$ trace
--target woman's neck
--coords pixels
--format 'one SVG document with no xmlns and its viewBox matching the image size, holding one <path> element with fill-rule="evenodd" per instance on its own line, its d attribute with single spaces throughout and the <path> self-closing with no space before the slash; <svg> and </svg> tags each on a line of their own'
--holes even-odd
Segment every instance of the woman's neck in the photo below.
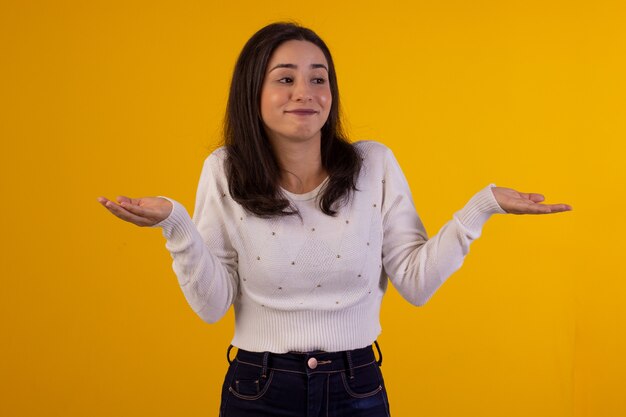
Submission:
<svg viewBox="0 0 626 417">
<path fill-rule="evenodd" d="M 272 145 L 279 165 L 281 169 L 281 176 L 279 180 L 281 187 L 295 194 L 303 194 L 313 190 L 322 183 L 327 176 L 327 173 L 321 162 L 321 154 L 320 139 L 311 139 L 311 140 L 300 142 L 273 141 Z"/>
</svg>

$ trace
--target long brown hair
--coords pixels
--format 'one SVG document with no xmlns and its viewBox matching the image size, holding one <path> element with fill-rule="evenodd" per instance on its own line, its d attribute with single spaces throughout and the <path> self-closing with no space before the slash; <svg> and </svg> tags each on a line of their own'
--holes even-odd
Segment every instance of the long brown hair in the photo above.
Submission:
<svg viewBox="0 0 626 417">
<path fill-rule="evenodd" d="M 280 169 L 263 126 L 260 109 L 260 98 L 267 64 L 276 47 L 289 40 L 303 40 L 313 43 L 321 49 L 327 59 L 332 103 L 328 118 L 321 130 L 321 158 L 323 166 L 329 174 L 329 180 L 323 190 L 319 202 L 320 209 L 327 215 L 335 215 L 338 207 L 348 202 L 356 187 L 356 182 L 361 166 L 361 159 L 355 148 L 348 141 L 343 131 L 339 111 L 340 107 L 338 85 L 335 69 L 329 49 L 319 36 L 309 29 L 294 23 L 279 22 L 263 27 L 250 38 L 239 55 L 232 78 L 224 125 L 224 139 L 227 152 L 226 169 L 231 197 L 248 211 L 261 217 L 270 217 L 297 214 L 296 210 L 284 196 L 279 187 Z"/>
</svg>

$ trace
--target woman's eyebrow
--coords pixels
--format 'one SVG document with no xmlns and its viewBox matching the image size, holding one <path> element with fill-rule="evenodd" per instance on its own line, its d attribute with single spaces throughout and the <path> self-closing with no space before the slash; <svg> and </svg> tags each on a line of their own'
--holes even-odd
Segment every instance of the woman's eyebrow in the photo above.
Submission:
<svg viewBox="0 0 626 417">
<path fill-rule="evenodd" d="M 297 65 L 293 64 L 278 64 L 272 68 L 269 72 L 273 71 L 275 69 L 280 68 L 284 68 L 297 69 L 298 67 Z M 311 64 L 310 67 L 312 69 L 322 68 L 325 69 L 328 73 L 328 68 L 323 64 Z"/>
</svg>

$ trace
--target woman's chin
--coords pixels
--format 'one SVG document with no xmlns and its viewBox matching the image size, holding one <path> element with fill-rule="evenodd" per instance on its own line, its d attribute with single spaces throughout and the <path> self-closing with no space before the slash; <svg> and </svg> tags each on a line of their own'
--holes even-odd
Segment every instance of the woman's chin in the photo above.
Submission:
<svg viewBox="0 0 626 417">
<path fill-rule="evenodd" d="M 278 135 L 272 135 L 269 137 L 275 137 L 272 141 L 292 143 L 306 143 L 312 141 L 319 141 L 321 137 L 321 131 L 316 131 L 308 130 L 306 131 L 300 131 L 288 134 Z"/>
</svg>

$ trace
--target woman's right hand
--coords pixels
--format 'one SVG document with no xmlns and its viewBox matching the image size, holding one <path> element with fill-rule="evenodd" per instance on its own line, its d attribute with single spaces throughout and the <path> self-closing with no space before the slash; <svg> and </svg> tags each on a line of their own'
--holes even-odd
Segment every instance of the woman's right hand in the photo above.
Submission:
<svg viewBox="0 0 626 417">
<path fill-rule="evenodd" d="M 123 196 L 117 196 L 118 204 L 103 197 L 98 197 L 97 200 L 113 214 L 121 219 L 141 227 L 149 226 L 153 226 L 165 219 L 169 216 L 173 208 L 172 204 L 169 200 L 159 197 L 148 197 L 133 199 Z"/>
</svg>

